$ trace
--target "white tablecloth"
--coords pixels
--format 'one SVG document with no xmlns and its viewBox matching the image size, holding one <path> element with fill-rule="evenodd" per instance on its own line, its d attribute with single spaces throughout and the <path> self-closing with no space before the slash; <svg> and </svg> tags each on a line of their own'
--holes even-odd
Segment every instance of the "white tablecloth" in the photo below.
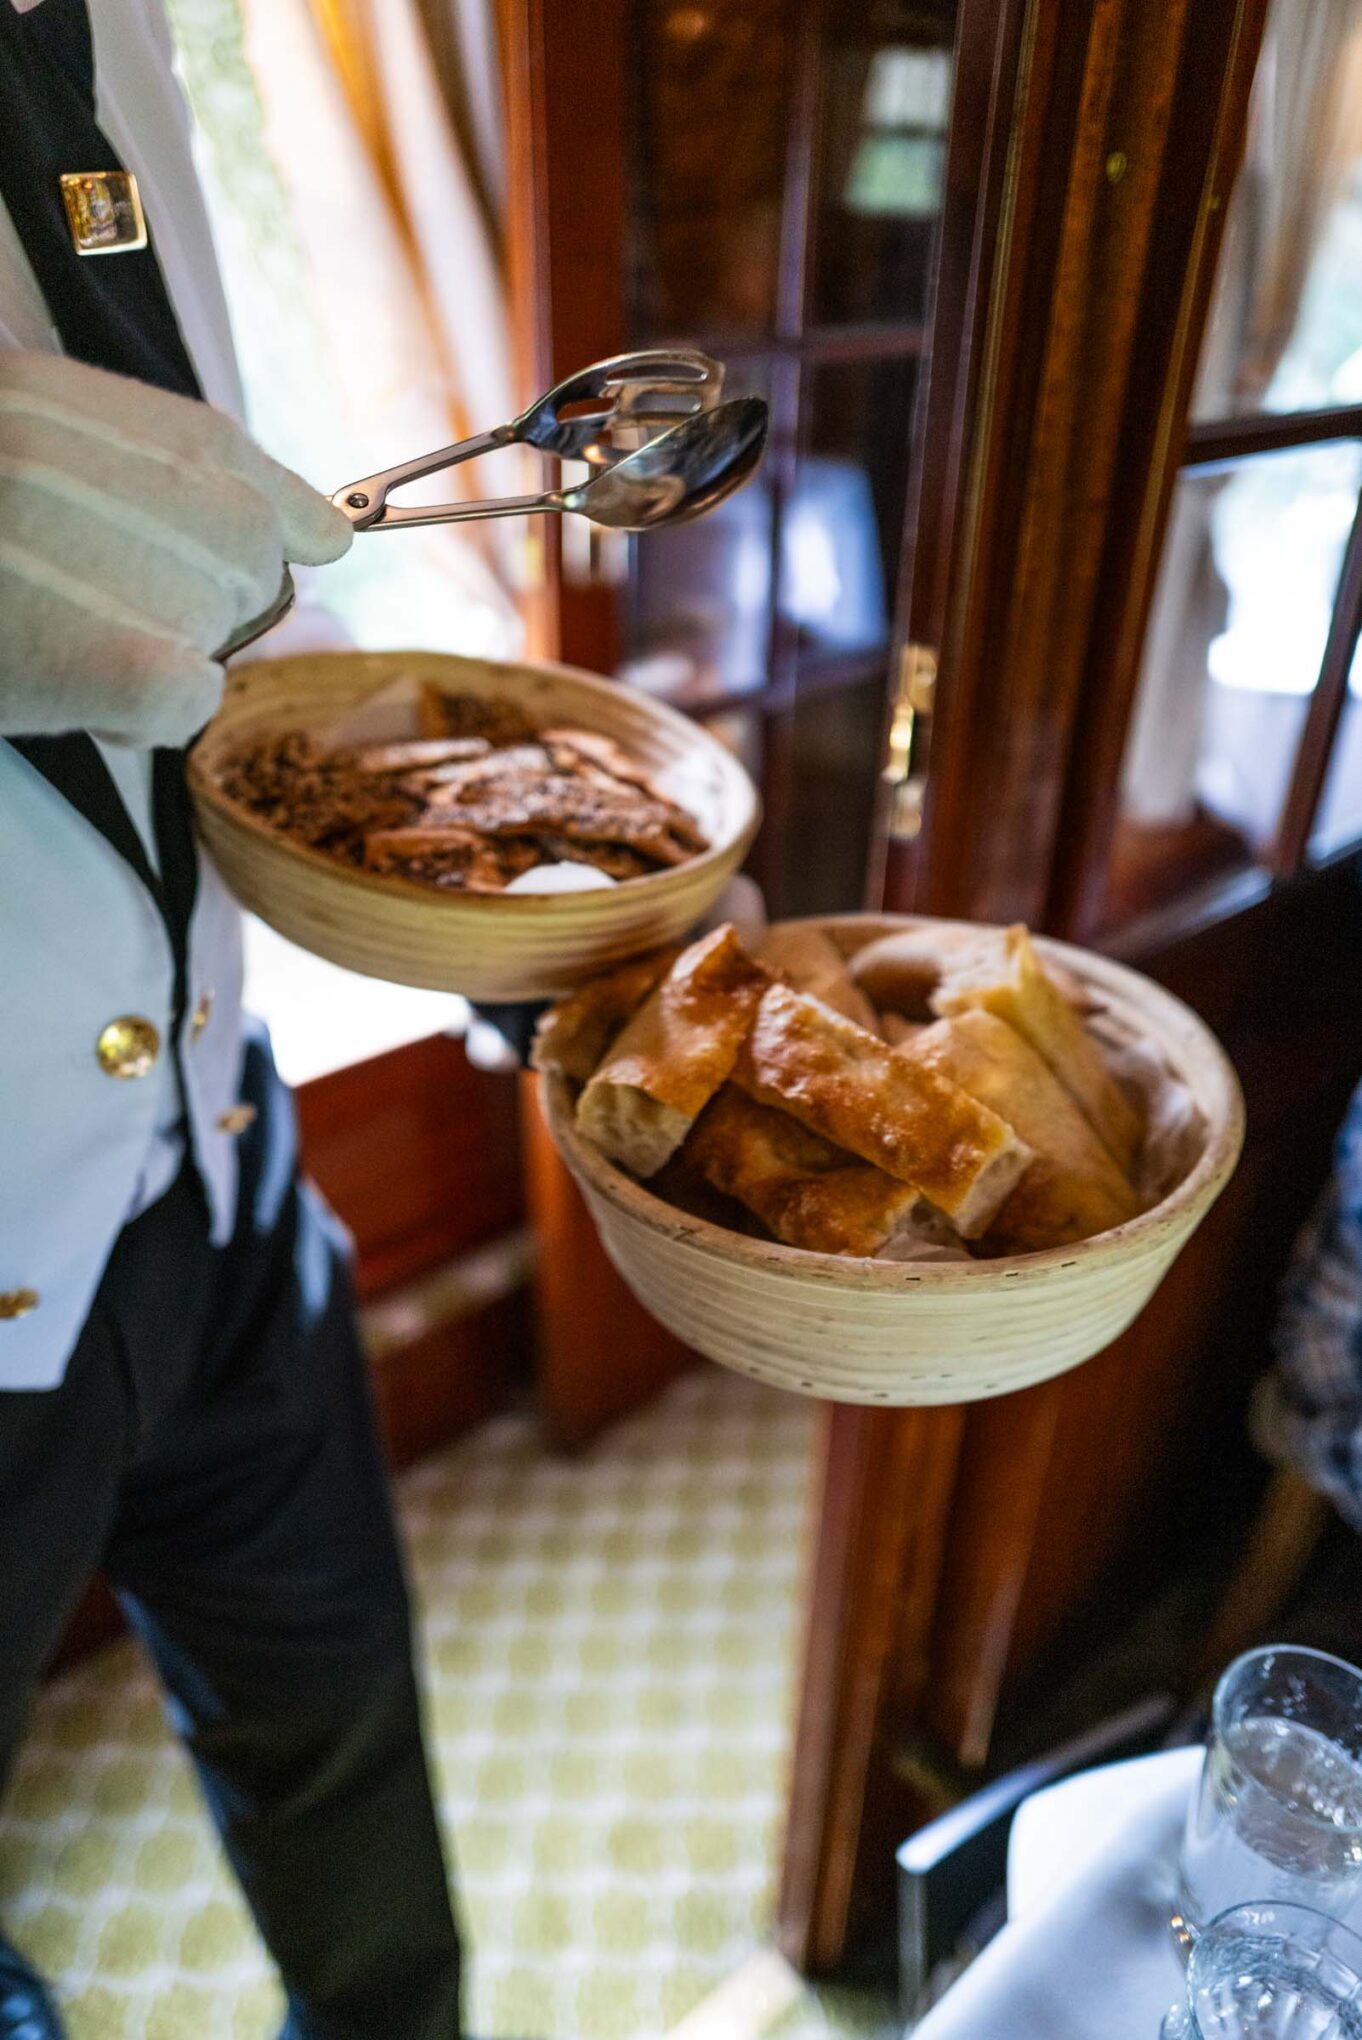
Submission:
<svg viewBox="0 0 1362 2040">
<path fill-rule="evenodd" d="M 1198 1746 L 1088 1771 L 1042 1791 L 1023 1804 L 1014 1823 L 1008 1861 L 1008 1923 L 914 2032 L 914 2040 L 1157 2040 L 1161 2018 L 1182 1993 L 1183 1977 L 1167 1926 L 1186 1809 L 1204 1754 Z"/>
</svg>

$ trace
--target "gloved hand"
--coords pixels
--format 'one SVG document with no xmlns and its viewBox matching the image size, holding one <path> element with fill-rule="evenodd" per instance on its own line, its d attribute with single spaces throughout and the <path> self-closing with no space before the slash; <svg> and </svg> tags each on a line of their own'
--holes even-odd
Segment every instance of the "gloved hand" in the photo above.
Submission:
<svg viewBox="0 0 1362 2040">
<path fill-rule="evenodd" d="M 352 528 L 328 500 L 262 452 L 229 416 L 204 404 L 57 355 L 0 351 L 0 734 L 47 735 L 78 729 L 140 747 L 182 744 L 212 716 L 220 696 L 224 672 L 211 653 L 275 601 L 286 561 L 320 564 L 340 558 L 351 544 Z"/>
<path fill-rule="evenodd" d="M 468 1061 L 476 1069 L 490 1073 L 505 1073 L 528 1065 L 537 1023 L 549 1002 L 528 1002 L 512 1004 L 471 1005 L 471 1015 L 464 1037 L 464 1050 Z"/>
</svg>

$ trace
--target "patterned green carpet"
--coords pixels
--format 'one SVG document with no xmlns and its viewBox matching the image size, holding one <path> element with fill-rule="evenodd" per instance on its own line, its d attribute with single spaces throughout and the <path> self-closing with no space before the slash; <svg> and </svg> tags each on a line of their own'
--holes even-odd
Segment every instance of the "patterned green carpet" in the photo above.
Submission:
<svg viewBox="0 0 1362 2040">
<path fill-rule="evenodd" d="M 471 2026 L 476 2033 L 542 2040 L 657 2040 L 767 1938 L 789 1743 L 808 1490 L 811 1407 L 711 1370 L 689 1376 L 584 1458 L 557 1461 L 541 1451 L 528 1418 L 506 1417 L 406 1476 L 401 1491 L 423 1621 L 433 1739 L 472 1953 Z M 222 1862 L 188 1769 L 163 1724 L 156 1689 L 132 1645 L 120 1645 L 47 1689 L 0 1821 L 0 1906 L 8 1929 L 58 1985 L 75 2040 L 266 2040 L 278 2029 L 279 1992 Z M 885 2007 L 809 1992 L 775 2030 L 781 2040 L 878 2033 Z"/>
</svg>

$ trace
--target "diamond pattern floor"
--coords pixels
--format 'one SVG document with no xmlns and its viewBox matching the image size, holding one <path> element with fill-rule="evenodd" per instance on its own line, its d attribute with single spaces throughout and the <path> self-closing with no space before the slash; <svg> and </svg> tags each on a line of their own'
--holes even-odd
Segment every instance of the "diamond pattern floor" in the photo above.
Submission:
<svg viewBox="0 0 1362 2040">
<path fill-rule="evenodd" d="M 547 1456 L 528 1417 L 505 1417 L 406 1475 L 400 1488 L 422 1619 L 433 1741 L 472 1951 L 471 2026 L 480 2033 L 550 2040 L 655 2040 L 762 1944 L 768 1930 L 789 1744 L 808 1492 L 812 1406 L 708 1369 L 690 1376 L 580 1459 Z M 122 1644 L 47 1688 L 0 1820 L 0 1906 L 8 1928 L 57 1983 L 74 2040 L 268 2040 L 278 2026 L 278 1993 L 135 1648 Z M 777 2030 L 781 2040 L 819 2040 L 881 2031 L 886 2008 L 842 1995 L 807 1995 Z"/>
</svg>

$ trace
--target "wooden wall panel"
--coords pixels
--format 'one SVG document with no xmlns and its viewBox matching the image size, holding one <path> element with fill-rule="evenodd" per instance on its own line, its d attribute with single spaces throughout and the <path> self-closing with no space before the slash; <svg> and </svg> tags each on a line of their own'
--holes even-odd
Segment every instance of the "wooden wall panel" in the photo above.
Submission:
<svg viewBox="0 0 1362 2040">
<path fill-rule="evenodd" d="M 539 1253 L 535 1293 L 537 1404 L 548 1442 L 569 1451 L 586 1444 L 605 1426 L 639 1406 L 699 1359 L 645 1311 L 609 1262 L 579 1189 L 555 1150 L 541 1106 L 537 1076 L 522 1077 L 522 1122 L 528 1202 Z"/>
<path fill-rule="evenodd" d="M 356 1238 L 361 1296 L 375 1296 L 517 1223 L 523 1210 L 515 1079 L 476 1071 L 468 1064 L 460 1040 L 438 1036 L 329 1074 L 301 1088 L 297 1096 L 305 1165 Z"/>
</svg>

